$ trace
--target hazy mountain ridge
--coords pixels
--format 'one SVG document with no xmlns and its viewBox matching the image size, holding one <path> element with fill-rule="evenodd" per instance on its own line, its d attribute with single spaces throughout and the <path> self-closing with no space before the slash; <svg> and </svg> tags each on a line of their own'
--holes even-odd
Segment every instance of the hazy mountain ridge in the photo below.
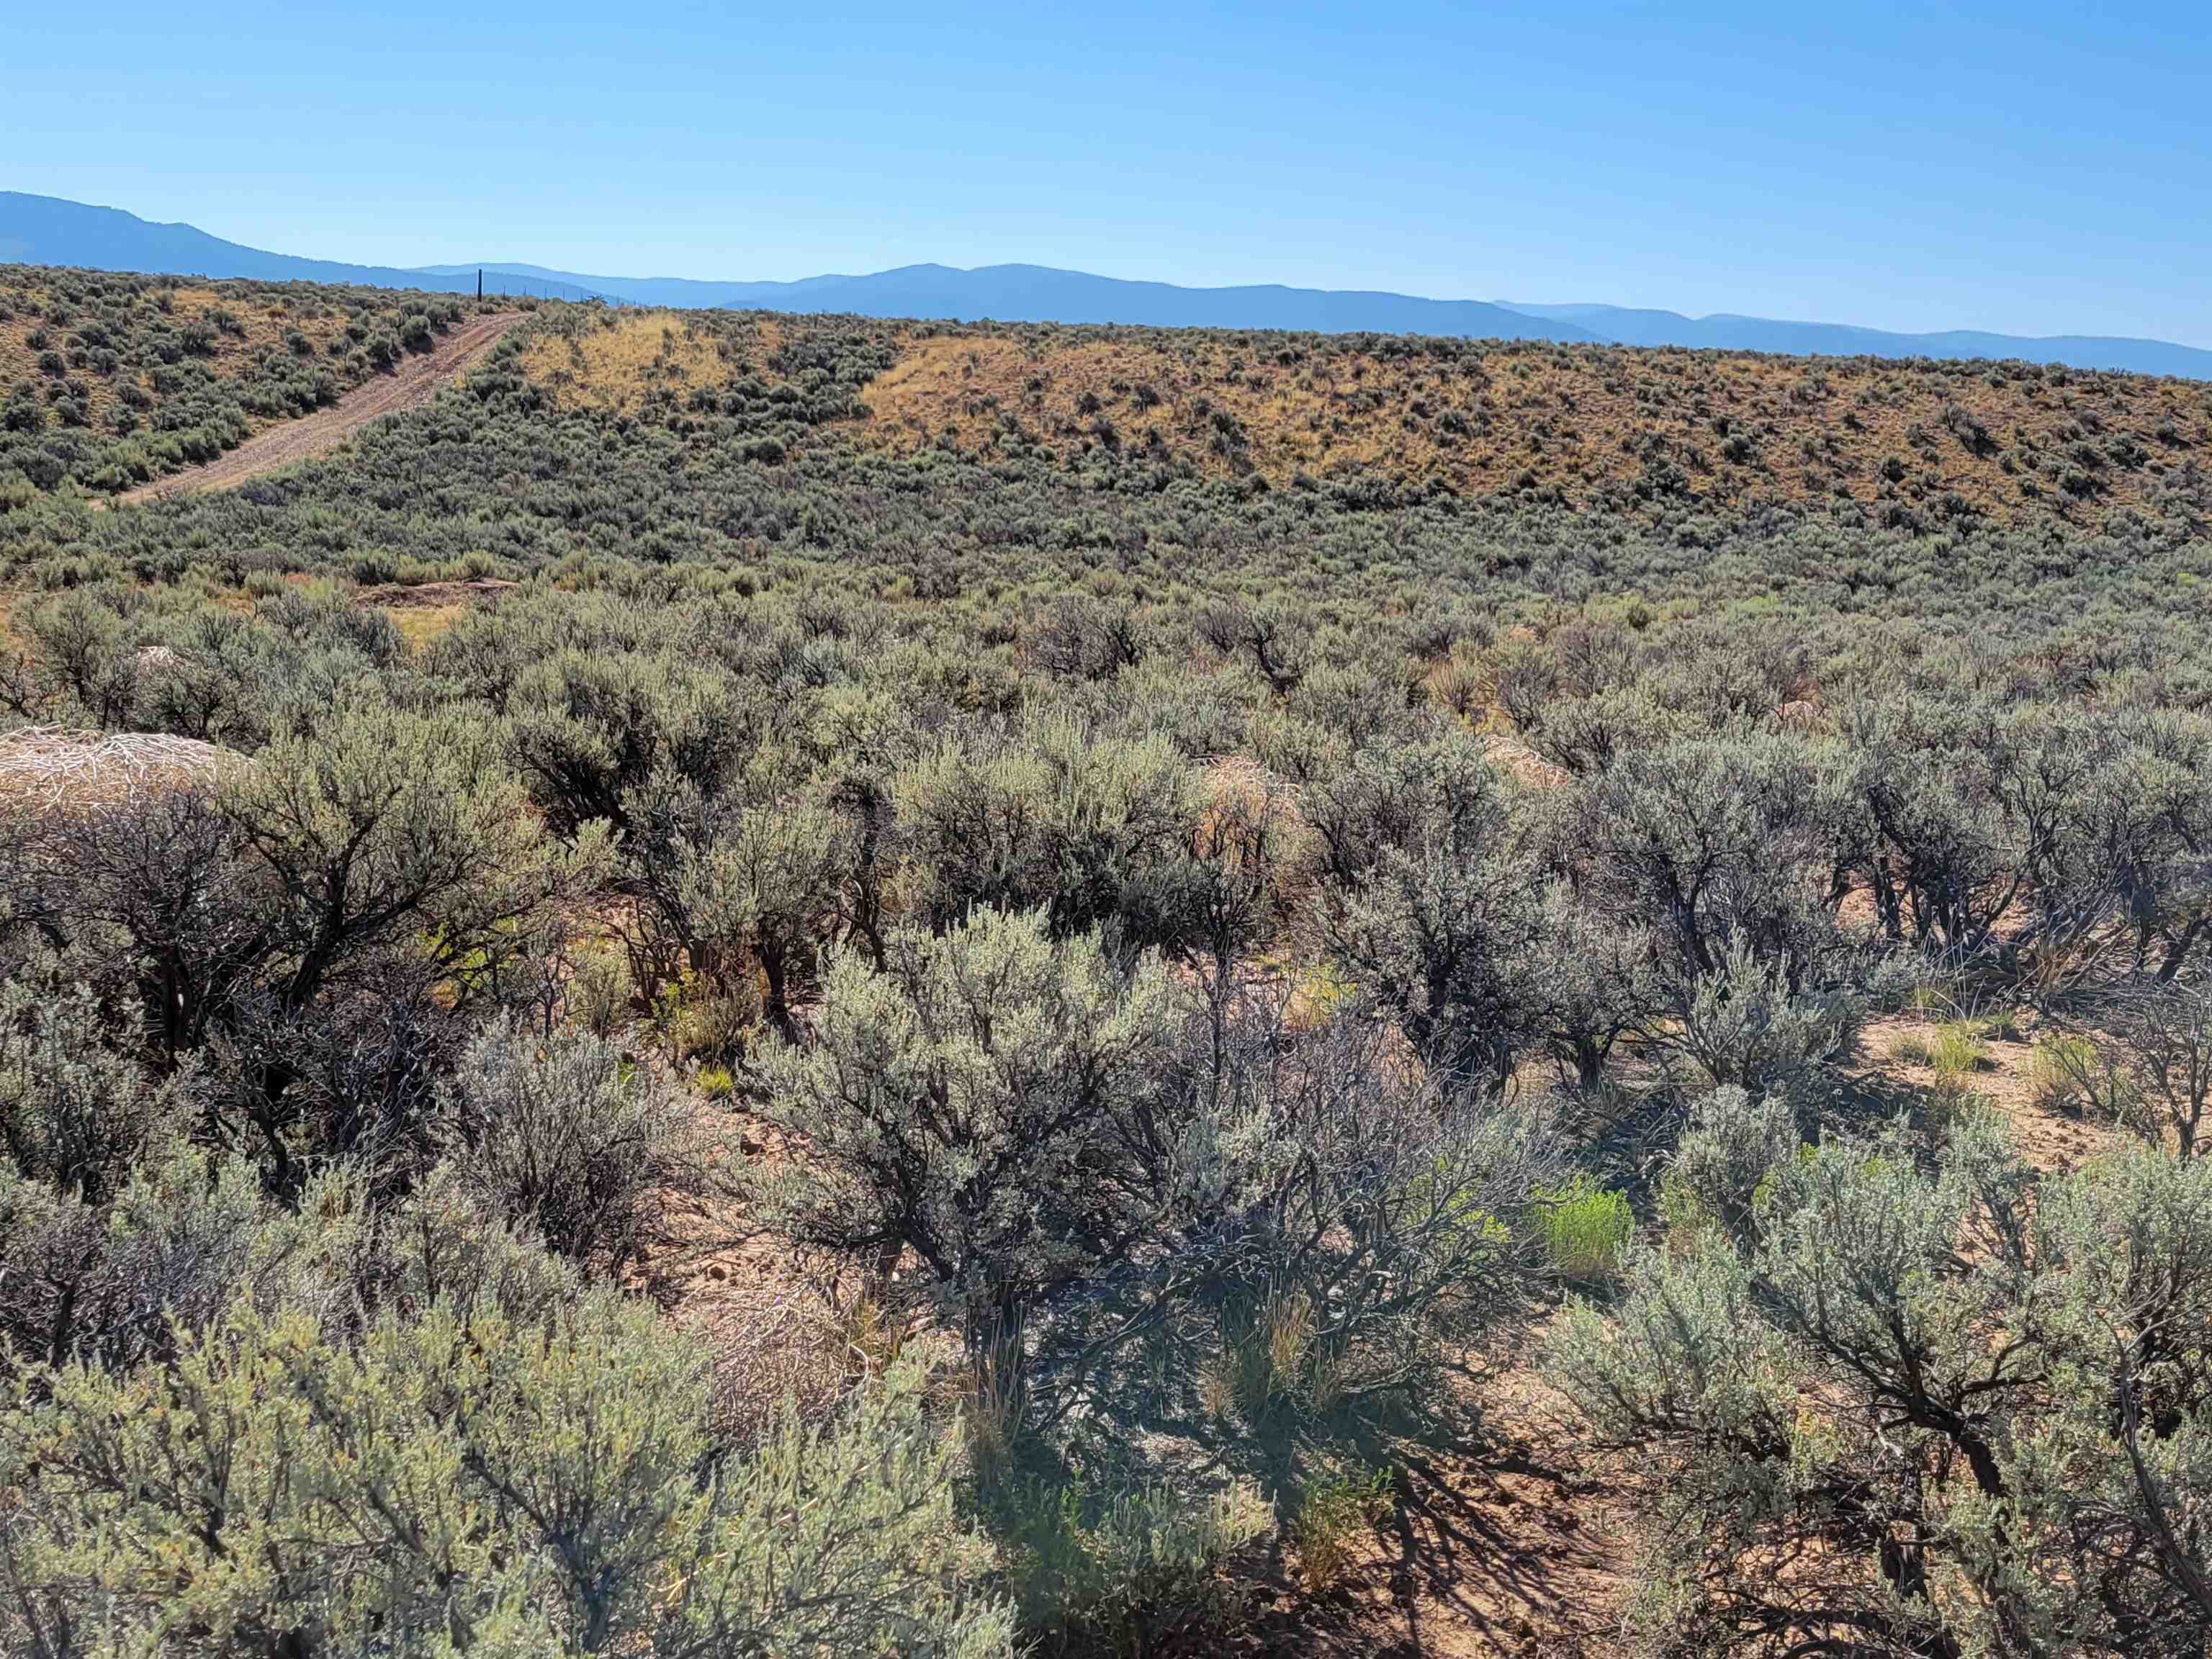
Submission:
<svg viewBox="0 0 2212 1659">
<path fill-rule="evenodd" d="M 1838 324 L 1716 314 L 1693 318 L 1673 312 L 1595 304 L 1547 304 L 1431 299 L 1381 291 L 1309 289 L 1273 284 L 1196 289 L 1018 264 L 963 270 L 929 263 L 861 275 L 829 274 L 787 282 L 618 276 L 573 272 L 512 261 L 404 268 L 355 265 L 269 252 L 218 239 L 186 224 L 154 224 L 123 211 L 43 197 L 0 191 L 0 259 L 194 275 L 349 283 L 453 291 L 473 289 L 477 270 L 557 298 L 605 298 L 643 305 L 836 312 L 869 316 L 1417 334 L 1762 351 L 1790 355 L 2001 358 L 2212 380 L 2212 350 L 2157 340 L 2079 335 L 2029 337 L 1964 330 L 1911 334 Z"/>
<path fill-rule="evenodd" d="M 120 210 L 13 191 L 0 191 L 0 261 L 94 269 L 272 281 L 298 281 L 457 293 L 475 291 L 476 266 L 439 273 L 356 264 L 271 252 L 215 237 L 188 224 L 151 222 Z M 536 279 L 546 297 L 586 300 L 599 296 L 557 276 Z"/>
<path fill-rule="evenodd" d="M 1031 264 L 1006 264 L 965 270 L 927 263 L 861 276 L 829 275 L 787 282 L 699 282 L 684 279 L 587 276 L 514 264 L 484 268 L 572 283 L 638 304 L 805 311 L 832 310 L 872 317 L 1273 329 L 1328 332 L 1370 331 L 1480 337 L 1595 341 L 1595 333 L 1481 301 L 1432 300 L 1383 292 L 1319 290 L 1267 284 L 1203 289 L 1112 278 Z M 459 268 L 430 267 L 437 274 Z"/>
<path fill-rule="evenodd" d="M 1841 324 L 1774 319 L 1721 313 L 1695 319 L 1669 311 L 1591 304 L 1545 305 L 1500 302 L 1523 314 L 1572 325 L 1612 343 L 1753 350 L 1788 355 L 2008 358 L 2197 378 L 2212 377 L 2212 351 L 2152 339 L 2080 335 L 2022 337 L 1968 329 L 1908 333 Z"/>
</svg>

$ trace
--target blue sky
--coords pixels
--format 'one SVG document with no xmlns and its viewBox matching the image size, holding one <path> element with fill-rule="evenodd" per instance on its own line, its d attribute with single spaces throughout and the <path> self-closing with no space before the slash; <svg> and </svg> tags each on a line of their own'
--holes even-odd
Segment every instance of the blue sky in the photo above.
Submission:
<svg viewBox="0 0 2212 1659">
<path fill-rule="evenodd" d="M 1021 260 L 1196 284 L 1264 281 L 1519 301 L 1591 301 L 1924 328 L 2142 334 L 2212 346 L 2212 5 L 1988 4 L 1194 5 L 702 5 L 231 4 L 217 9 L 106 1 L 22 8 L 8 26 L 9 106 L 0 112 L 0 185 L 110 204 L 278 251 L 395 265 L 503 258 L 590 272 L 744 278 Z"/>
</svg>

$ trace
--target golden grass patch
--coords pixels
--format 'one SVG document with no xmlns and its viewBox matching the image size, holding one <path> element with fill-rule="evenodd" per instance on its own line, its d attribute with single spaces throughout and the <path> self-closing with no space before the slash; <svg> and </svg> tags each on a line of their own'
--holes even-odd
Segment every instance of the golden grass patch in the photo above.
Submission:
<svg viewBox="0 0 2212 1659">
<path fill-rule="evenodd" d="M 411 651 L 419 653 L 441 636 L 463 615 L 476 607 L 471 604 L 453 604 L 430 606 L 395 606 L 386 611 L 395 628 Z"/>
<path fill-rule="evenodd" d="M 1528 490 L 1577 503 L 1657 492 L 1737 504 L 1846 496 L 1881 514 L 1893 504 L 1939 519 L 1963 507 L 2002 520 L 2030 514 L 2089 517 L 2148 499 L 2164 476 L 2189 463 L 2212 464 L 2212 398 L 2192 383 L 2068 370 L 1522 343 L 1483 346 L 1202 331 L 1008 328 L 917 333 L 864 393 L 871 441 L 908 451 L 940 444 L 986 457 L 1024 443 L 1048 446 L 1064 459 L 1101 448 L 1144 455 L 1215 477 L 1255 473 L 1278 487 L 1299 479 L 1383 481 L 1472 495 Z"/>
<path fill-rule="evenodd" d="M 668 389 L 680 395 L 692 387 L 721 385 L 727 375 L 714 330 L 695 316 L 673 310 L 622 310 L 584 319 L 580 327 L 541 332 L 524 351 L 524 371 L 562 404 L 635 414 L 655 390 Z"/>
</svg>

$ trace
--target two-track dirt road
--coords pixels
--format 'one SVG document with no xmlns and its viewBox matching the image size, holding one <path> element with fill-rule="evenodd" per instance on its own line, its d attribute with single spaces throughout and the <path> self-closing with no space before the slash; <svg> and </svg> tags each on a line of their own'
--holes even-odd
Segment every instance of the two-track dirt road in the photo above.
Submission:
<svg viewBox="0 0 2212 1659">
<path fill-rule="evenodd" d="M 125 493 L 117 500 L 127 503 L 143 502 L 172 495 L 229 489 L 328 450 L 371 420 L 422 405 L 489 352 L 524 313 L 503 312 L 472 319 L 438 341 L 429 354 L 405 358 L 392 374 L 378 375 L 344 395 L 334 405 L 263 431 L 221 457 Z"/>
</svg>

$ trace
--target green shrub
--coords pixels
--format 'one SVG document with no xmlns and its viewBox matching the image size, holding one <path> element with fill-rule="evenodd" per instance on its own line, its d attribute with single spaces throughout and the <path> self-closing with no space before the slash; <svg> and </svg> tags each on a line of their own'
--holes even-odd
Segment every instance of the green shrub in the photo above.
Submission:
<svg viewBox="0 0 2212 1659">
<path fill-rule="evenodd" d="M 616 946 L 604 945 L 586 947 L 578 952 L 566 989 L 566 1012 L 569 1018 L 599 1036 L 607 1036 L 630 1011 L 635 993 L 626 953 Z"/>
<path fill-rule="evenodd" d="M 1729 945 L 1712 973 L 1698 975 L 1682 1024 L 1680 1044 L 1712 1084 L 1761 1091 L 1796 1085 L 1850 1048 L 1857 1030 L 1862 1009 L 1853 997 L 1842 990 L 1791 989 L 1786 963 L 1761 960 L 1741 939 Z"/>
<path fill-rule="evenodd" d="M 1633 1216 L 1625 1193 L 1597 1187 L 1579 1175 L 1566 1187 L 1536 1194 L 1538 1222 L 1550 1267 L 1557 1276 L 1572 1281 L 1589 1281 L 1610 1277 L 1618 1272 L 1621 1253 L 1633 1232 Z"/>
<path fill-rule="evenodd" d="M 2115 1121 L 2129 1117 L 2137 1093 L 2131 1079 L 2105 1047 L 2087 1034 L 2051 1032 L 2039 1038 L 2027 1060 L 2027 1078 L 2033 1102 L 2044 1110 L 2075 1115 L 2089 1114 Z"/>
<path fill-rule="evenodd" d="M 662 986 L 653 999 L 653 1024 L 676 1060 L 696 1059 L 710 1065 L 729 1064 L 744 1052 L 758 1024 L 761 1013 L 757 986 L 750 977 L 730 978 L 720 988 L 696 972 L 687 970 Z"/>
<path fill-rule="evenodd" d="M 921 1378 L 902 1371 L 861 1390 L 836 1422 L 808 1426 L 788 1407 L 749 1453 L 713 1456 L 708 1355 L 644 1303 L 601 1286 L 525 1319 L 486 1304 L 466 1319 L 443 1297 L 410 1317 L 388 1313 L 354 1342 L 299 1310 L 266 1317 L 241 1298 L 219 1328 L 182 1340 L 174 1362 L 117 1373 L 76 1366 L 46 1376 L 47 1406 L 10 1424 L 0 1464 L 18 1495 L 4 1542 L 11 1582 L 27 1592 L 0 1612 L 0 1639 L 19 1607 L 52 1628 L 97 1630 L 119 1650 L 212 1659 L 251 1632 L 255 1650 L 290 1650 L 301 1628 L 337 1652 L 932 1654 L 951 1659 L 1012 1659 L 1012 1628 L 1006 1607 L 975 1593 L 984 1551 L 953 1510 L 951 1446 L 927 1416 Z"/>
<path fill-rule="evenodd" d="M 562 1027 L 542 1042 L 514 1024 L 504 1022 L 483 1029 L 465 1054 L 445 1104 L 445 1135 L 460 1154 L 458 1162 L 494 1212 L 529 1219 L 552 1249 L 574 1261 L 618 1272 L 657 1238 L 663 1205 L 695 1176 L 684 1104 L 657 1069 L 628 1062 L 606 1042 L 575 1027 Z"/>
<path fill-rule="evenodd" d="M 2026 1034 L 2016 1012 L 2009 1009 L 2000 1009 L 1972 1017 L 1966 1022 L 1982 1039 L 1988 1041 L 2017 1042 L 2025 1041 Z"/>
<path fill-rule="evenodd" d="M 59 988 L 0 979 L 0 1165 L 91 1201 L 116 1190 L 129 1179 L 134 1158 L 163 1142 L 177 1126 L 185 1102 L 175 1086 L 157 1086 L 111 1045 L 118 1036 L 127 1042 L 134 1033 L 109 1031 L 92 991 L 82 983 Z"/>
<path fill-rule="evenodd" d="M 371 549 L 356 555 L 350 562 L 349 573 L 356 582 L 364 586 L 386 585 L 398 581 L 403 574 L 403 561 L 386 550 Z"/>
<path fill-rule="evenodd" d="M 1758 1191 L 1769 1170 L 1799 1143 L 1795 1115 L 1787 1101 L 1777 1096 L 1755 1097 L 1733 1086 L 1717 1089 L 1694 1103 L 1662 1187 L 1661 1211 L 1672 1237 L 1686 1244 L 1709 1224 L 1717 1223 L 1740 1237 L 1753 1226 Z"/>
</svg>

